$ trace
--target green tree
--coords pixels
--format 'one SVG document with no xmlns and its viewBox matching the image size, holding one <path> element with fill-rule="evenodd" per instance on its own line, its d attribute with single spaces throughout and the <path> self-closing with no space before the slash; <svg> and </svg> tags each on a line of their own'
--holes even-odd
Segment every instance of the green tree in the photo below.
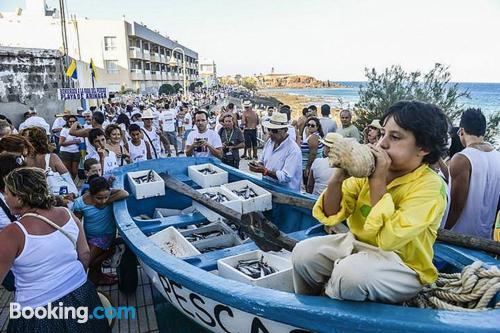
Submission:
<svg viewBox="0 0 500 333">
<path fill-rule="evenodd" d="M 159 91 L 159 95 L 165 94 L 168 95 L 173 94 L 175 91 L 173 86 L 169 84 L 164 84 L 160 86 Z"/>
<path fill-rule="evenodd" d="M 470 93 L 466 91 L 461 91 L 457 83 L 451 83 L 451 76 L 448 66 L 436 63 L 433 69 L 426 73 L 418 71 L 412 72 L 407 72 L 398 65 L 394 65 L 380 73 L 373 69 L 365 68 L 365 75 L 367 79 L 367 84 L 359 89 L 360 100 L 356 105 L 357 118 L 355 125 L 361 130 L 374 119 L 380 119 L 389 106 L 400 100 L 416 100 L 431 103 L 439 106 L 453 123 L 457 124 L 465 107 L 459 98 L 470 98 Z M 488 125 L 485 139 L 493 143 L 498 142 L 500 131 L 500 112 L 495 112 L 488 117 Z"/>
<path fill-rule="evenodd" d="M 182 85 L 179 83 L 175 83 L 173 87 L 175 92 L 177 93 L 178 92 L 181 90 L 182 90 Z"/>
<path fill-rule="evenodd" d="M 254 78 L 248 77 L 247 77 L 243 79 L 241 85 L 246 88 L 250 90 L 255 91 L 257 90 L 257 82 Z"/>
<path fill-rule="evenodd" d="M 460 115 L 464 105 L 459 102 L 459 98 L 464 97 L 469 98 L 469 91 L 459 91 L 458 84 L 454 83 L 450 83 L 451 75 L 448 67 L 441 64 L 436 64 L 434 68 L 427 73 L 422 74 L 420 71 L 410 72 L 406 72 L 398 64 L 385 69 L 383 73 L 379 73 L 374 69 L 365 69 L 365 75 L 367 78 L 367 82 L 366 86 L 362 86 L 359 91 L 360 99 L 356 105 L 359 109 L 356 113 L 358 117 L 356 124 L 361 130 L 374 119 L 379 119 L 390 106 L 396 102 L 402 100 L 415 100 L 432 103 L 441 107 L 451 120 L 456 120 Z"/>
</svg>

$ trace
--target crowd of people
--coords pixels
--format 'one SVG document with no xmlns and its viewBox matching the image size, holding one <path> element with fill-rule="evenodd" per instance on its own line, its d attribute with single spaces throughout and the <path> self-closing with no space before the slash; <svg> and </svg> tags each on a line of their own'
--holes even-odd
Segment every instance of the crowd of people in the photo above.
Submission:
<svg viewBox="0 0 500 333">
<path fill-rule="evenodd" d="M 25 115 L 25 121 L 16 129 L 6 117 L 0 120 L 0 278 L 9 290 L 16 289 L 16 301 L 25 306 L 36 306 L 62 300 L 74 303 L 97 304 L 95 286 L 117 283 L 117 277 L 101 270 L 115 252 L 116 225 L 111 204 L 128 196 L 126 191 L 113 188 L 113 170 L 124 165 L 151 159 L 178 156 L 213 157 L 234 168 L 239 168 L 242 159 L 247 160 L 249 170 L 293 192 L 304 191 L 319 197 L 312 214 L 328 227 L 347 219 L 351 233 L 314 238 L 300 243 L 293 252 L 295 290 L 299 293 L 312 294 L 323 292 L 332 297 L 342 299 L 399 302 L 416 293 L 425 284 L 435 280 L 437 272 L 432 263 L 432 249 L 438 226 L 491 240 L 500 202 L 500 153 L 484 140 L 486 119 L 479 109 L 464 110 L 459 128 L 453 128 L 439 107 L 419 102 L 400 102 L 390 107 L 381 119 L 375 119 L 361 132 L 353 124 L 351 111 L 340 110 L 338 125 L 329 105 L 321 105 L 319 117 L 315 104 L 303 109 L 300 118 L 292 120 L 290 106 L 268 107 L 258 113 L 250 101 L 242 101 L 241 109 L 228 99 L 228 88 L 194 92 L 187 101 L 180 96 L 125 96 L 89 109 L 65 110 L 51 125 L 32 108 Z M 362 179 L 350 177 L 344 170 L 329 167 L 330 151 L 335 147 L 331 136 L 336 134 L 370 145 L 377 165 L 372 176 Z M 14 327 L 36 331 L 33 322 L 13 320 Z M 88 323 L 100 332 L 100 322 L 93 320 Z M 393 287 L 396 280 L 402 288 Z"/>
</svg>

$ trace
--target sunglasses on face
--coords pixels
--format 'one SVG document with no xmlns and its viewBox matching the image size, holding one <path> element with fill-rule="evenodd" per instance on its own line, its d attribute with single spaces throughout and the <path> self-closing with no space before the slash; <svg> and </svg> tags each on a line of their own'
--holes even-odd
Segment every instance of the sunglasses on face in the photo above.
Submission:
<svg viewBox="0 0 500 333">
<path fill-rule="evenodd" d="M 279 129 L 270 129 L 270 132 L 275 133 L 277 133 L 281 130 Z"/>
<path fill-rule="evenodd" d="M 316 127 L 316 124 L 307 124 L 308 127 Z"/>
</svg>

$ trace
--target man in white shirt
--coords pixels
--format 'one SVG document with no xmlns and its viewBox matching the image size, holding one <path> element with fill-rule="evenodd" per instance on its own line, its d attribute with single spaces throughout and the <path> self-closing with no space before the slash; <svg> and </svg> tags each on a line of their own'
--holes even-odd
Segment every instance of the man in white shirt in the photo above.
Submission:
<svg viewBox="0 0 500 333">
<path fill-rule="evenodd" d="M 50 125 L 46 122 L 44 118 L 40 117 L 37 115 L 37 111 L 32 107 L 31 106 L 29 111 L 30 117 L 20 124 L 19 128 L 19 132 L 20 131 L 26 128 L 33 127 L 40 127 L 44 129 L 47 135 L 51 134 L 50 133 Z"/>
<path fill-rule="evenodd" d="M 176 134 L 175 123 L 177 115 L 175 108 L 168 108 L 170 109 L 163 110 L 160 114 L 160 125 L 164 134 L 168 140 L 174 147 L 177 156 L 179 155 L 177 138 Z M 165 147 L 169 155 L 171 155 L 171 150 L 170 145 Z"/>
<path fill-rule="evenodd" d="M 145 141 L 149 143 L 151 147 L 151 154 L 153 159 L 161 158 L 161 144 L 163 143 L 164 146 L 170 148 L 170 143 L 166 137 L 161 133 L 161 131 L 153 126 L 153 122 L 154 116 L 151 110 L 149 108 L 143 112 L 142 119 L 144 123 L 144 127 L 141 129 L 143 133 L 143 137 Z M 172 156 L 168 152 L 168 157 Z"/>
<path fill-rule="evenodd" d="M 189 134 L 193 129 L 193 121 L 191 113 L 188 107 L 187 106 L 183 106 L 182 108 L 181 106 L 180 116 L 181 114 L 183 118 L 184 132 L 182 139 L 182 150 L 181 154 L 184 151 L 187 138 Z"/>
<path fill-rule="evenodd" d="M 185 152 L 186 156 L 205 157 L 209 157 L 213 156 L 218 158 L 222 158 L 222 143 L 218 134 L 214 131 L 208 128 L 208 116 L 206 112 L 202 111 L 197 111 L 194 115 L 196 130 L 191 131 L 188 136 L 186 142 L 186 147 Z"/>
</svg>

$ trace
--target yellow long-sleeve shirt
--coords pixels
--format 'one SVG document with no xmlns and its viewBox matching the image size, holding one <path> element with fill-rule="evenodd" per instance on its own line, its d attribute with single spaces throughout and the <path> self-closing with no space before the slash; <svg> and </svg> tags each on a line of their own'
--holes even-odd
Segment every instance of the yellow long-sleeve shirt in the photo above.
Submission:
<svg viewBox="0 0 500 333">
<path fill-rule="evenodd" d="M 439 176 L 425 164 L 412 172 L 396 179 L 387 185 L 387 191 L 381 199 L 372 207 L 370 197 L 368 178 L 356 178 L 352 177 L 344 181 L 342 187 L 342 196 L 339 213 L 326 217 L 323 208 L 323 197 L 324 193 L 320 195 L 313 209 L 313 216 L 322 223 L 329 226 L 337 224 L 346 219 L 350 230 L 358 240 L 378 247 L 386 251 L 393 251 L 398 254 L 404 263 L 418 274 L 422 284 L 428 284 L 434 282 L 437 278 L 437 271 L 432 262 L 433 256 L 433 245 L 437 236 L 437 231 L 444 213 L 446 202 L 446 193 L 445 184 Z"/>
</svg>

